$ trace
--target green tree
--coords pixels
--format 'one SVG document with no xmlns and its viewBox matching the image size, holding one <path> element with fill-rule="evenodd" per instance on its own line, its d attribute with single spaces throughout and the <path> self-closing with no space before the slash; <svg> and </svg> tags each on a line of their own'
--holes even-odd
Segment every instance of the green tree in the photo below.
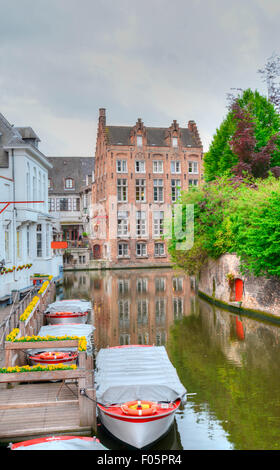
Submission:
<svg viewBox="0 0 280 470">
<path fill-rule="evenodd" d="M 261 152 L 262 148 L 267 145 L 272 136 L 280 132 L 280 117 L 272 103 L 258 92 L 247 89 L 233 101 L 251 115 L 254 126 L 254 134 L 256 142 L 255 148 L 255 152 Z M 237 122 L 234 118 L 234 113 L 231 106 L 226 117 L 223 121 L 219 129 L 217 129 L 209 149 L 204 158 L 205 180 L 210 181 L 229 172 L 239 161 L 238 156 L 232 150 L 230 143 L 236 131 Z M 270 168 L 280 165 L 280 138 L 278 137 L 276 141 L 276 149 L 273 153 L 270 163 Z"/>
</svg>

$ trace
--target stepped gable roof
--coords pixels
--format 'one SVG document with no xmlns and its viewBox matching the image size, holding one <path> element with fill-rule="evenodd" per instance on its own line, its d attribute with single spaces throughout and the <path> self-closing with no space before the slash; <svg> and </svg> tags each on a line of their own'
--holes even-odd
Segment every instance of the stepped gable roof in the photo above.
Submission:
<svg viewBox="0 0 280 470">
<path fill-rule="evenodd" d="M 106 133 L 108 140 L 108 145 L 125 145 L 130 146 L 130 136 L 135 126 L 106 126 Z M 169 128 L 145 127 L 147 138 L 147 145 L 149 146 L 168 147 L 168 144 L 165 138 Z M 181 136 L 181 141 L 184 147 L 196 147 L 201 145 L 198 141 L 196 135 L 187 128 L 180 128 Z"/>
<path fill-rule="evenodd" d="M 62 157 L 48 157 L 48 159 L 53 166 L 53 168 L 49 170 L 49 177 L 51 180 L 51 187 L 49 190 L 49 194 L 64 194 L 62 195 L 71 194 L 78 194 L 81 190 L 86 184 L 86 176 L 91 175 L 94 168 L 94 157 L 66 157 L 60 156 Z M 69 189 L 65 189 L 64 182 L 66 178 L 73 178 L 74 182 L 73 188 Z"/>
</svg>

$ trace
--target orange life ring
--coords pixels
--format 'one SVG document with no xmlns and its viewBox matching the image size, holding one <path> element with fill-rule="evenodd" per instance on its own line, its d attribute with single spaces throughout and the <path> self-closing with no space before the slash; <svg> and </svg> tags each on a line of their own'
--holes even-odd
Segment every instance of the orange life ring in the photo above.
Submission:
<svg viewBox="0 0 280 470">
<path fill-rule="evenodd" d="M 128 402 L 120 406 L 122 410 L 125 414 L 129 415 L 134 416 L 148 416 L 156 413 L 158 406 L 155 402 L 139 400 Z"/>
<path fill-rule="evenodd" d="M 45 352 L 38 355 L 39 358 L 43 360 L 47 360 L 54 359 L 52 360 L 62 359 L 66 358 L 67 355 L 66 354 L 62 352 L 57 352 L 51 351 L 49 352 Z"/>
</svg>

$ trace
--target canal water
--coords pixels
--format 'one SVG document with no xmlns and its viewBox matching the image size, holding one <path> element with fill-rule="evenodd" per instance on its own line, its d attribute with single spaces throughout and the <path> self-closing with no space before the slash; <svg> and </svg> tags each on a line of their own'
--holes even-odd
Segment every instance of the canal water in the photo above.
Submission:
<svg viewBox="0 0 280 470">
<path fill-rule="evenodd" d="M 190 395 L 186 405 L 176 413 L 174 425 L 167 436 L 153 446 L 154 450 L 192 449 L 197 450 L 231 450 L 279 449 L 280 419 L 280 370 L 279 366 L 280 348 L 280 327 L 271 323 L 257 321 L 246 316 L 239 316 L 213 306 L 197 297 L 191 281 L 182 271 L 164 269 L 64 272 L 64 284 L 59 295 L 65 298 L 81 298 L 94 300 L 95 347 L 97 351 L 103 347 L 130 344 L 146 344 L 165 345 L 170 358 L 182 382 Z M 108 436 L 99 425 L 97 436 L 108 449 L 126 449 L 123 445 Z"/>
</svg>

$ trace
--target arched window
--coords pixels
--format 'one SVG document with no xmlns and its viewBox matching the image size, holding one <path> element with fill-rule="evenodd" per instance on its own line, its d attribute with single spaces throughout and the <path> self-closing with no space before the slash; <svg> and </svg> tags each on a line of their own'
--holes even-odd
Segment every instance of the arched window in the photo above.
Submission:
<svg viewBox="0 0 280 470">
<path fill-rule="evenodd" d="M 71 178 L 66 178 L 65 181 L 65 189 L 72 189 L 74 186 L 74 180 Z"/>
</svg>

